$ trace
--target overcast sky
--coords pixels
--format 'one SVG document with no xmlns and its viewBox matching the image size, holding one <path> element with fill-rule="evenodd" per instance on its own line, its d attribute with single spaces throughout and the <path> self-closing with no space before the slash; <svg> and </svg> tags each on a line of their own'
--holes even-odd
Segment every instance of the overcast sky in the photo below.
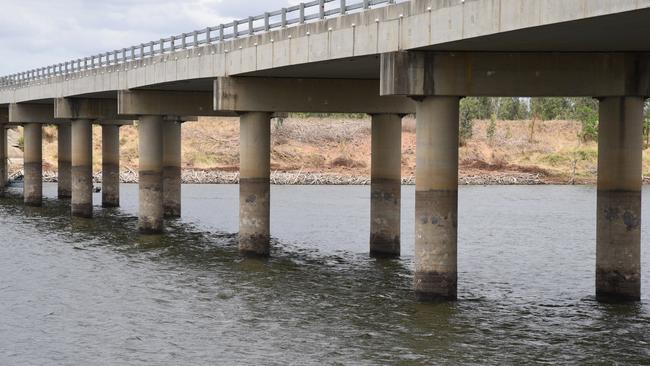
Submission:
<svg viewBox="0 0 650 366">
<path fill-rule="evenodd" d="M 0 75 L 5 75 L 130 46 L 235 20 L 299 3 L 301 0 L 2 0 L 0 15 Z"/>
</svg>

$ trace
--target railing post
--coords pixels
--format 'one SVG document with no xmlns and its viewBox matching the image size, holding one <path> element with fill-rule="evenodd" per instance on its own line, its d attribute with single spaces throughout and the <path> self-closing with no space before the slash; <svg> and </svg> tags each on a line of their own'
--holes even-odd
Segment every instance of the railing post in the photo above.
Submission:
<svg viewBox="0 0 650 366">
<path fill-rule="evenodd" d="M 248 20 L 249 35 L 253 35 L 254 33 L 253 21 L 253 17 L 249 17 Z"/>
<path fill-rule="evenodd" d="M 165 43 L 164 39 L 161 38 L 160 41 L 160 53 L 164 55 L 165 49 L 164 43 Z"/>
<path fill-rule="evenodd" d="M 206 44 L 210 44 L 211 42 L 211 28 L 209 27 L 207 27 L 205 31 L 206 35 Z"/>
<path fill-rule="evenodd" d="M 264 28 L 267 33 L 270 29 L 270 16 L 268 12 L 267 11 L 264 15 Z"/>
<path fill-rule="evenodd" d="M 222 42 L 224 41 L 224 26 L 222 23 L 219 27 L 219 41 Z"/>
<path fill-rule="evenodd" d="M 340 14 L 346 14 L 346 0 L 340 0 Z"/>
<path fill-rule="evenodd" d="M 170 52 L 174 52 L 175 50 L 175 36 L 171 36 L 170 47 Z"/>
<path fill-rule="evenodd" d="M 199 32 L 195 31 L 193 33 L 193 44 L 192 46 L 194 47 L 198 47 L 198 33 Z"/>
<path fill-rule="evenodd" d="M 365 9 L 369 9 L 370 5 L 369 4 L 369 0 L 364 0 L 363 3 L 363 8 Z"/>
<path fill-rule="evenodd" d="M 302 25 L 305 21 L 305 5 L 304 3 L 300 3 L 299 6 L 299 21 Z"/>
<path fill-rule="evenodd" d="M 185 49 L 187 48 L 186 39 L 187 35 L 186 33 L 182 33 L 181 37 L 181 49 Z"/>
<path fill-rule="evenodd" d="M 325 0 L 319 0 L 319 17 L 320 19 L 324 19 L 325 17 Z"/>
<path fill-rule="evenodd" d="M 286 8 L 282 8 L 281 15 L 281 27 L 283 27 L 283 28 L 287 26 L 287 10 Z"/>
<path fill-rule="evenodd" d="M 239 34 L 238 33 L 238 22 L 236 19 L 233 23 L 233 37 L 236 38 L 237 38 Z"/>
</svg>

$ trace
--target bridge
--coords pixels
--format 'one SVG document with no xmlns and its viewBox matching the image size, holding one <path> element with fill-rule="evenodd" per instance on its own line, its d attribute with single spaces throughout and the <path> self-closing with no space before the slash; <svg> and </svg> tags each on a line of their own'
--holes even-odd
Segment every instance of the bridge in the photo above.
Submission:
<svg viewBox="0 0 650 366">
<path fill-rule="evenodd" d="M 59 131 L 59 198 L 71 198 L 72 216 L 92 217 L 92 123 L 102 124 L 103 160 L 103 207 L 119 206 L 119 126 L 137 121 L 139 134 L 139 229 L 144 233 L 162 233 L 165 217 L 180 216 L 181 123 L 203 116 L 239 116 L 241 125 L 239 249 L 244 254 L 268 256 L 270 245 L 270 121 L 278 112 L 365 113 L 372 115 L 371 219 L 370 254 L 378 257 L 400 256 L 400 212 L 401 116 L 416 113 L 417 125 L 415 292 L 419 300 L 454 300 L 457 296 L 458 156 L 459 100 L 468 96 L 582 96 L 600 99 L 599 165 L 598 170 L 596 296 L 603 301 L 640 300 L 641 250 L 642 123 L 644 101 L 650 93 L 650 0 L 317 0 L 225 24 L 2 77 L 0 81 L 0 161 L 0 180 L 7 182 L 6 127 L 24 125 L 25 153 L 25 205 L 42 204 L 42 124 L 57 124 Z"/>
</svg>

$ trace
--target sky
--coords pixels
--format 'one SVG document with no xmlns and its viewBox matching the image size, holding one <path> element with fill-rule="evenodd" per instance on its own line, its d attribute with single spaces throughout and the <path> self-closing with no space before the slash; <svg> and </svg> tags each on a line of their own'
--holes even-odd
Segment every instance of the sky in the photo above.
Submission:
<svg viewBox="0 0 650 366">
<path fill-rule="evenodd" d="M 297 4 L 299 0 L 29 0 L 1 0 L 0 25 L 0 75 L 6 75 L 118 49 L 220 24 Z"/>
</svg>

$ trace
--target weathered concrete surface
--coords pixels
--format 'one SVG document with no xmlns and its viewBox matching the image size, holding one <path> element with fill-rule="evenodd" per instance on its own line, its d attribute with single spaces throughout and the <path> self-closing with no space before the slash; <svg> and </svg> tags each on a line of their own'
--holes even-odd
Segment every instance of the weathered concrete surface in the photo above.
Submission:
<svg viewBox="0 0 650 366">
<path fill-rule="evenodd" d="M 70 122 L 65 122 L 58 124 L 58 131 L 57 136 L 58 142 L 57 146 L 58 164 L 58 181 L 57 185 L 58 197 L 60 199 L 69 199 L 72 195 L 72 175 L 71 171 L 72 163 L 71 136 L 71 126 Z"/>
<path fill-rule="evenodd" d="M 415 112 L 415 104 L 412 100 L 402 97 L 380 97 L 378 93 L 380 83 L 376 80 L 340 79 L 301 79 L 279 78 L 244 78 L 224 77 L 215 80 L 214 93 L 214 109 L 220 111 L 237 111 L 260 112 L 270 111 L 279 112 L 332 113 L 369 113 L 373 114 L 388 113 L 410 114 Z"/>
<path fill-rule="evenodd" d="M 55 119 L 71 120 L 72 119 L 86 119 L 96 121 L 114 121 L 120 119 L 117 114 L 117 102 L 113 99 L 74 98 L 56 98 L 54 101 L 53 111 Z"/>
<path fill-rule="evenodd" d="M 488 42 L 480 42 L 487 36 L 517 37 L 507 51 L 540 51 L 531 47 L 527 34 L 537 30 L 568 25 L 562 32 L 563 37 L 553 37 L 544 44 L 543 51 L 612 51 L 647 50 L 647 41 L 638 35 L 641 31 L 620 26 L 632 16 L 638 25 L 643 26 L 646 10 L 650 8 L 650 0 L 539 0 L 523 2 L 519 0 L 415 0 L 394 5 L 290 27 L 248 37 L 240 38 L 136 61 L 31 82 L 21 88 L 0 90 L 0 104 L 132 89 L 153 86 L 165 86 L 178 81 L 209 79 L 217 77 L 243 75 L 267 76 L 340 77 L 364 73 L 364 78 L 377 78 L 374 56 L 382 53 L 423 48 L 440 49 L 451 48 L 455 51 L 476 50 L 477 44 L 488 49 L 500 50 L 500 38 L 490 38 Z M 612 17 L 617 27 L 609 27 L 610 32 L 600 33 L 599 21 L 610 26 Z M 336 63 L 332 69 L 323 66 L 327 62 Z M 595 17 L 602 17 L 593 22 L 581 21 Z M 309 63 L 320 63 L 316 66 L 304 68 Z M 584 35 L 593 34 L 598 35 L 588 38 Z"/>
<path fill-rule="evenodd" d="M 455 300 L 457 296 L 457 278 L 458 174 L 458 145 L 459 97 L 427 97 L 418 103 L 417 114 L 416 188 L 415 247 L 415 291 L 418 299 L 427 301 L 436 300 Z"/>
<path fill-rule="evenodd" d="M 166 121 L 163 132 L 163 204 L 164 216 L 170 218 L 177 218 L 181 216 L 181 129 L 182 123 L 179 121 Z"/>
<path fill-rule="evenodd" d="M 72 175 L 72 185 L 71 210 L 72 216 L 86 218 L 91 218 L 93 215 L 93 201 L 92 192 L 93 188 L 92 171 L 92 124 L 90 120 L 73 120 L 71 123 L 71 129 Z"/>
<path fill-rule="evenodd" d="M 393 256 L 400 256 L 401 182 L 401 133 L 402 129 L 401 116 L 393 114 L 376 114 L 372 116 L 371 165 L 371 194 L 370 255 L 378 257 Z"/>
<path fill-rule="evenodd" d="M 625 96 L 650 96 L 650 53 L 538 53 L 442 52 L 431 52 L 409 51 L 383 54 L 381 64 L 381 94 L 388 96 L 400 95 L 417 96 L 539 96 L 584 96 L 588 97 Z"/>
<path fill-rule="evenodd" d="M 602 301 L 640 301 L 641 267 L 640 259 L 641 225 L 642 152 L 643 136 L 642 130 L 643 112 L 643 98 L 605 98 L 600 101 L 599 149 L 598 176 L 596 292 L 597 298 Z"/>
<path fill-rule="evenodd" d="M 188 92 L 178 91 L 132 90 L 122 90 L 118 92 L 118 112 L 121 116 L 146 115 L 171 116 L 237 116 L 232 112 L 218 112 L 213 109 L 213 96 L 212 92 L 195 91 Z"/>
<path fill-rule="evenodd" d="M 54 123 L 54 115 L 52 105 L 48 104 L 25 103 L 23 104 L 10 104 L 8 111 L 8 122 L 21 124 L 26 123 L 51 124 Z"/>
<path fill-rule="evenodd" d="M 243 114 L 240 118 L 240 206 L 239 221 L 239 250 L 243 255 L 264 256 L 270 255 L 270 125 L 271 113 L 252 112 Z"/>
<path fill-rule="evenodd" d="M 42 206 L 42 125 L 38 123 L 29 123 L 24 125 L 24 201 L 27 206 Z"/>
<path fill-rule="evenodd" d="M 139 157 L 139 229 L 142 234 L 153 234 L 162 233 L 164 226 L 163 218 L 164 214 L 163 207 L 163 178 L 162 174 L 163 156 L 163 127 L 164 121 L 162 116 L 142 116 L 138 126 L 140 159 Z"/>
<path fill-rule="evenodd" d="M 102 207 L 120 207 L 120 154 L 119 125 L 109 124 L 101 126 L 102 130 Z"/>
<path fill-rule="evenodd" d="M 5 189 L 8 182 L 8 151 L 7 144 L 8 146 L 7 135 L 7 130 L 5 124 L 0 124 L 0 197 L 3 197 L 6 193 Z"/>
</svg>

